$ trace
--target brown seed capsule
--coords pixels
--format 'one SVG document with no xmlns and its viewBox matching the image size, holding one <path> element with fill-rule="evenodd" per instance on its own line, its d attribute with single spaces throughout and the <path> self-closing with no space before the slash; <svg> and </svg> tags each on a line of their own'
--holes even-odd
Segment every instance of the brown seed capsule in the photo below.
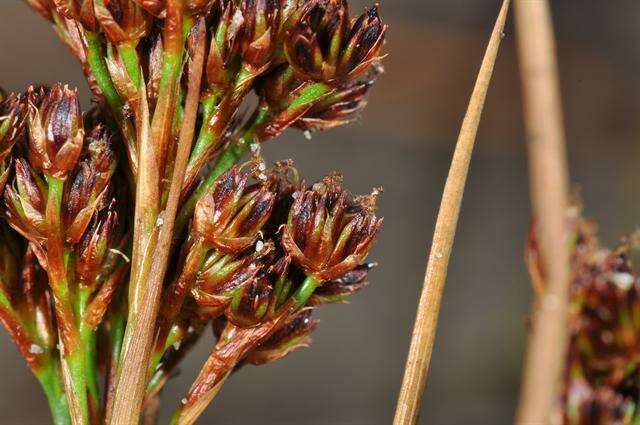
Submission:
<svg viewBox="0 0 640 425">
<path fill-rule="evenodd" d="M 254 244 L 262 227 L 269 218 L 275 199 L 275 195 L 265 184 L 258 184 L 247 188 L 247 181 L 252 172 L 234 167 L 221 175 L 213 186 L 201 199 L 196 206 L 192 227 L 192 233 L 202 238 L 207 243 L 223 253 L 232 254 L 237 253 Z"/>
<path fill-rule="evenodd" d="M 354 120 L 354 116 L 361 112 L 367 104 L 366 99 L 366 94 L 373 84 L 373 80 L 366 82 L 357 82 L 347 83 L 328 96 L 322 99 L 308 110 L 304 115 L 292 125 L 303 130 L 312 131 L 322 131 L 350 123 Z"/>
<path fill-rule="evenodd" d="M 77 247 L 76 262 L 76 270 L 78 277 L 78 282 L 82 285 L 90 287 L 94 287 L 97 283 L 96 279 L 107 256 L 109 248 L 111 248 L 117 225 L 116 200 L 112 199 L 109 203 L 95 213 L 84 234 L 80 240 Z"/>
<path fill-rule="evenodd" d="M 61 179 L 65 179 L 70 171 L 74 168 L 82 149 L 84 134 L 83 124 L 76 90 L 70 90 L 67 86 L 55 85 L 45 96 L 39 107 L 30 101 L 28 121 L 30 137 L 29 142 L 29 148 L 30 160 L 33 166 L 50 176 Z"/>
<path fill-rule="evenodd" d="M 372 246 L 383 221 L 375 215 L 375 201 L 378 193 L 374 192 L 370 197 L 356 198 L 353 202 L 347 199 L 347 192 L 340 187 L 340 177 L 332 175 L 317 183 L 309 190 L 297 192 L 289 216 L 282 235 L 282 245 L 286 252 L 309 275 L 322 282 L 338 278 L 356 267 L 363 262 Z"/>
<path fill-rule="evenodd" d="M 261 73 L 270 62 L 275 49 L 275 43 L 278 32 L 280 13 L 279 0 L 243 0 L 240 5 L 244 23 L 242 27 L 240 40 L 243 60 L 246 66 L 256 73 Z"/>
<path fill-rule="evenodd" d="M 233 293 L 231 303 L 225 314 L 229 322 L 241 327 L 250 327 L 258 325 L 259 323 L 272 317 L 282 301 L 288 297 L 288 290 L 290 286 L 288 279 L 290 259 L 286 257 L 282 257 L 268 266 L 264 265 L 256 276 Z"/>
<path fill-rule="evenodd" d="M 266 341 L 247 354 L 245 361 L 250 364 L 257 365 L 261 365 L 273 362 L 283 358 L 290 353 L 298 349 L 309 346 L 312 342 L 309 336 L 316 328 L 319 322 L 311 318 L 312 309 L 308 308 L 301 310 L 290 317 L 284 325 Z"/>
<path fill-rule="evenodd" d="M 343 302 L 349 297 L 355 293 L 363 289 L 369 285 L 369 281 L 367 279 L 369 271 L 377 265 L 374 263 L 368 263 L 360 266 L 333 280 L 326 282 L 320 287 L 314 291 L 313 295 L 307 305 L 315 306 L 332 303 L 339 303 Z"/>
<path fill-rule="evenodd" d="M 285 51 L 288 61 L 303 79 L 330 82 L 352 80 L 366 72 L 374 62 L 380 59 L 379 54 L 383 44 L 386 27 L 379 18 L 377 5 L 372 7 L 351 24 L 346 0 L 310 0 L 302 9 L 294 25 L 287 32 L 285 39 Z"/>
<path fill-rule="evenodd" d="M 95 15 L 106 36 L 112 43 L 117 44 L 132 42 L 136 42 L 146 35 L 149 25 L 149 21 L 147 15 L 142 8 L 130 0 L 94 0 L 95 4 Z"/>
<path fill-rule="evenodd" d="M 258 246 L 251 248 L 237 256 L 221 255 L 214 252 L 210 254 L 196 280 L 196 284 L 191 293 L 198 306 L 198 315 L 202 318 L 216 318 L 228 307 L 231 302 L 233 294 L 252 282 L 270 262 L 273 255 L 274 247 L 273 243 L 268 242 L 264 243 L 258 241 Z"/>
<path fill-rule="evenodd" d="M 44 219 L 46 196 L 46 187 L 44 183 L 33 171 L 26 160 L 19 158 L 15 160 L 15 175 L 13 183 L 6 188 L 4 196 L 7 209 L 6 212 L 7 220 L 12 227 L 30 241 L 39 243 L 45 238 L 47 226 Z"/>
<path fill-rule="evenodd" d="M 61 15 L 69 19 L 75 20 L 81 23 L 88 31 L 96 31 L 98 27 L 94 9 L 94 0 L 52 0 L 58 12 Z M 46 0 L 40 0 L 41 3 L 46 3 Z"/>
<path fill-rule="evenodd" d="M 383 24 L 379 16 L 379 7 L 377 4 L 367 10 L 352 25 L 348 38 L 345 43 L 338 67 L 337 74 L 349 80 L 355 79 L 365 73 L 371 66 L 375 62 L 381 59 L 379 54 L 384 42 L 385 34 L 387 30 L 387 26 Z"/>
<path fill-rule="evenodd" d="M 65 188 L 63 212 L 67 241 L 72 244 L 78 243 L 100 203 L 102 202 L 115 169 L 116 164 L 108 130 L 103 125 L 97 125 L 92 131 L 86 142 L 86 149 L 79 163 Z"/>
</svg>

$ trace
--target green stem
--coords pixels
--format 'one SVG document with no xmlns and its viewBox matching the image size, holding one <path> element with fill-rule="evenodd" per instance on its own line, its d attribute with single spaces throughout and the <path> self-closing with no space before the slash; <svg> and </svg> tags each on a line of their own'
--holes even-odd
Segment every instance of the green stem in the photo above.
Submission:
<svg viewBox="0 0 640 425">
<path fill-rule="evenodd" d="M 293 295 L 293 299 L 295 302 L 295 309 L 302 308 L 313 294 L 314 291 L 319 287 L 321 283 L 311 276 L 307 276 L 301 285 Z"/>
<path fill-rule="evenodd" d="M 269 120 L 270 116 L 268 108 L 264 107 L 259 110 L 251 125 L 245 132 L 242 137 L 225 148 L 204 180 L 197 189 L 188 199 L 179 212 L 176 222 L 176 234 L 180 233 L 192 215 L 196 205 L 199 200 L 213 185 L 218 177 L 234 165 L 246 154 L 255 138 L 255 133 L 258 128 Z"/>
<path fill-rule="evenodd" d="M 111 78 L 105 61 L 100 38 L 100 34 L 88 31 L 86 31 L 87 49 L 87 61 L 91 69 L 94 78 L 98 86 L 102 92 L 110 108 L 115 115 L 119 117 L 123 103 Z"/>
<path fill-rule="evenodd" d="M 140 64 L 138 56 L 136 49 L 136 44 L 133 42 L 129 42 L 118 45 L 117 49 L 119 53 L 127 72 L 133 83 L 136 88 L 140 87 L 142 81 L 142 77 L 140 71 Z"/>
<path fill-rule="evenodd" d="M 51 287 L 54 293 L 58 323 L 58 328 L 66 330 L 60 333 L 60 337 L 64 344 L 64 353 L 61 357 L 69 372 L 70 386 L 66 391 L 69 403 L 77 408 L 77 413 L 80 417 L 75 418 L 78 423 L 89 424 L 89 415 L 84 350 L 79 337 L 68 280 L 68 271 L 71 255 L 65 247 L 62 240 L 61 213 L 61 207 L 64 190 L 64 180 L 48 176 L 47 180 L 49 192 L 46 210 L 46 219 L 49 229 L 48 246 L 54 247 L 53 252 L 48 247 L 48 254 L 47 258 L 49 265 L 48 273 Z"/>
<path fill-rule="evenodd" d="M 35 374 L 43 389 L 49 404 L 54 425 L 69 425 L 72 423 L 69 413 L 69 409 L 62 382 L 61 372 L 57 363 L 53 357 L 48 353 L 48 357 Z"/>
<path fill-rule="evenodd" d="M 77 303 L 77 315 L 79 323 L 79 330 L 81 343 L 83 348 L 85 361 L 86 381 L 90 399 L 90 404 L 93 411 L 99 414 L 99 394 L 98 371 L 96 345 L 97 341 L 96 332 L 88 325 L 84 319 L 85 312 L 89 304 L 89 301 L 92 290 L 83 286 L 78 292 Z"/>
<path fill-rule="evenodd" d="M 215 108 L 219 103 L 221 96 L 218 94 L 208 95 L 201 103 L 202 109 L 202 122 L 200 131 L 191 154 L 189 162 L 192 163 L 199 157 L 204 154 L 209 146 L 213 143 L 214 136 L 210 129 L 208 123 L 211 117 L 215 113 Z"/>
</svg>

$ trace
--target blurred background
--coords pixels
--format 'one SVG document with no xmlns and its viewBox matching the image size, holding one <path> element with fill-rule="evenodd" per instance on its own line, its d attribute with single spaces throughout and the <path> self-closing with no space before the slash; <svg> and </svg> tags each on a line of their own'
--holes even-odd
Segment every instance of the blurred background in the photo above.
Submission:
<svg viewBox="0 0 640 425">
<path fill-rule="evenodd" d="M 382 14 L 390 25 L 385 70 L 359 123 L 315 136 L 311 142 L 293 130 L 264 149 L 268 160 L 293 157 L 302 173 L 314 180 L 335 169 L 344 173 L 347 186 L 355 193 L 367 193 L 372 186 L 385 186 L 380 211 L 386 218 L 381 238 L 371 257 L 381 265 L 371 276 L 372 285 L 353 299 L 351 305 L 329 306 L 318 313 L 322 322 L 314 337 L 314 345 L 270 366 L 245 368 L 230 380 L 200 423 L 218 424 L 326 424 L 343 425 L 388 424 L 392 420 L 440 196 L 458 131 L 500 0 L 382 0 Z M 438 334 L 420 424 L 511 423 L 517 398 L 531 292 L 521 253 L 530 215 L 518 76 L 512 24 L 507 28 L 480 129 L 443 302 Z M 573 182 L 581 189 L 586 215 L 600 221 L 601 237 L 609 245 L 639 224 L 640 204 L 634 200 L 639 187 L 640 131 L 640 3 L 634 0 L 566 0 L 553 2 Z M 81 89 L 85 108 L 89 106 L 88 90 L 78 66 L 47 25 L 18 0 L 3 0 L 0 5 L 1 85 L 8 90 L 22 90 L 31 82 L 66 82 Z M 47 424 L 50 418 L 43 395 L 5 333 L 0 336 L 0 408 L 3 424 Z M 166 392 L 165 416 L 182 396 L 209 350 L 212 340 L 203 341 Z M 353 10 L 361 10 L 366 2 L 352 0 Z"/>
</svg>

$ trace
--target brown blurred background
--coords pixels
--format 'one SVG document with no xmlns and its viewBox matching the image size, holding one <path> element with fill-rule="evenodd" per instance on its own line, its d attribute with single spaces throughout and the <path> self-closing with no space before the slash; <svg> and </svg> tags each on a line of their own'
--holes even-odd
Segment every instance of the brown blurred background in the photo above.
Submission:
<svg viewBox="0 0 640 425">
<path fill-rule="evenodd" d="M 269 159 L 293 157 L 301 171 L 311 179 L 335 169 L 344 172 L 347 184 L 356 194 L 382 184 L 385 189 L 380 212 L 387 217 L 380 241 L 371 258 L 382 264 L 372 276 L 372 285 L 348 305 L 331 306 L 319 312 L 321 322 L 312 347 L 295 353 L 283 361 L 261 368 L 247 367 L 231 379 L 201 422 L 215 424 L 324 424 L 347 425 L 387 424 L 391 422 L 423 275 L 426 254 L 451 153 L 481 58 L 500 2 L 496 0 L 383 0 L 382 11 L 390 27 L 386 73 L 380 80 L 360 121 L 350 127 L 315 136 L 311 143 L 293 131 L 264 150 Z M 436 347 L 420 423 L 439 424 L 508 424 L 512 419 L 517 398 L 527 315 L 531 294 L 522 259 L 522 245 L 530 214 L 513 27 L 509 24 L 490 90 L 468 185 L 444 299 Z M 559 56 L 573 181 L 582 188 L 586 214 L 600 221 L 602 239 L 610 243 L 639 224 L 640 203 L 633 201 L 640 185 L 638 171 L 640 124 L 640 3 L 634 0 L 564 0 L 552 2 L 559 44 Z M 88 92 L 78 66 L 45 23 L 18 0 L 2 0 L 0 6 L 0 84 L 10 90 L 21 90 L 31 82 L 66 82 Z M 8 424 L 45 424 L 49 422 L 45 400 L 7 336 L 2 333 L 0 349 L 0 422 Z M 174 408 L 210 348 L 211 340 L 201 344 L 165 393 L 165 416 Z M 365 6 L 362 0 L 352 0 L 355 11 Z"/>
</svg>

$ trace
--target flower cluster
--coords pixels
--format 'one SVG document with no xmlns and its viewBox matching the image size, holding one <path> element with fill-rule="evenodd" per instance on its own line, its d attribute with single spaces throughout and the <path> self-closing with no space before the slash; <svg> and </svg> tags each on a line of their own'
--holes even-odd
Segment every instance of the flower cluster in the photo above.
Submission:
<svg viewBox="0 0 640 425">
<path fill-rule="evenodd" d="M 3 213 L 7 223 L 16 233 L 4 228 L 2 242 L 5 265 L 2 290 L 5 295 L 2 307 L 5 327 L 10 331 L 38 378 L 48 387 L 56 386 L 54 377 L 68 370 L 75 385 L 80 379 L 88 389 L 72 408 L 88 409 L 98 415 L 97 329 L 108 324 L 105 315 L 124 276 L 125 261 L 117 252 L 127 241 L 119 215 L 126 203 L 116 202 L 116 190 L 113 182 L 116 162 L 109 132 L 103 124 L 92 124 L 86 131 L 76 92 L 58 84 L 51 88 L 33 86 L 24 94 L 9 97 L 0 104 L 0 109 L 7 111 L 2 124 L 4 138 Z M 60 350 L 61 363 L 55 361 Z"/>
<path fill-rule="evenodd" d="M 213 186 L 197 204 L 179 273 L 165 294 L 159 319 L 153 382 L 156 393 L 174 364 L 173 357 L 180 357 L 184 344 L 195 337 L 211 320 L 218 332 L 219 341 L 188 394 L 175 419 L 179 423 L 189 423 L 214 396 L 216 388 L 230 372 L 243 363 L 262 364 L 273 361 L 310 342 L 308 336 L 317 324 L 311 317 L 312 310 L 321 304 L 341 301 L 367 284 L 367 274 L 372 265 L 364 262 L 383 222 L 374 212 L 377 194 L 351 199 L 342 187 L 338 175 L 331 175 L 308 188 L 294 178 L 299 174 L 288 164 L 277 164 L 273 170 L 265 170 L 263 165 L 254 161 L 238 168 L 233 167 L 218 178 Z"/>
<path fill-rule="evenodd" d="M 335 173 L 308 187 L 290 161 L 279 162 L 269 169 L 259 157 L 260 145 L 292 127 L 307 132 L 330 129 L 350 122 L 365 108 L 367 95 L 381 71 L 382 50 L 387 30 L 376 5 L 353 17 L 346 0 L 24 0 L 49 22 L 82 66 L 98 107 L 83 115 L 75 91 L 61 85 L 32 87 L 19 96 L 0 93 L 0 193 L 4 199 L 0 252 L 0 318 L 46 391 L 57 424 L 137 423 L 142 414 L 146 423 L 155 423 L 160 393 L 171 373 L 208 326 L 212 326 L 219 340 L 174 416 L 173 424 L 194 423 L 231 372 L 242 365 L 270 363 L 307 344 L 317 323 L 310 315 L 321 304 L 340 302 L 368 284 L 367 276 L 374 264 L 365 262 L 383 221 L 375 215 L 378 190 L 367 196 L 351 197 Z M 253 158 L 243 165 L 237 165 L 251 151 Z"/>
<path fill-rule="evenodd" d="M 640 371 L 637 366 L 640 353 L 640 281 L 637 271 L 636 254 L 639 240 L 637 233 L 625 238 L 617 248 L 612 250 L 601 247 L 597 239 L 594 224 L 576 216 L 571 219 L 573 233 L 570 326 L 570 342 L 561 416 L 564 424 L 634 424 L 640 419 L 640 411 L 637 407 L 640 402 Z M 527 256 L 533 281 L 543 285 L 545 275 L 538 262 L 539 254 L 533 232 L 528 243 Z"/>
</svg>

